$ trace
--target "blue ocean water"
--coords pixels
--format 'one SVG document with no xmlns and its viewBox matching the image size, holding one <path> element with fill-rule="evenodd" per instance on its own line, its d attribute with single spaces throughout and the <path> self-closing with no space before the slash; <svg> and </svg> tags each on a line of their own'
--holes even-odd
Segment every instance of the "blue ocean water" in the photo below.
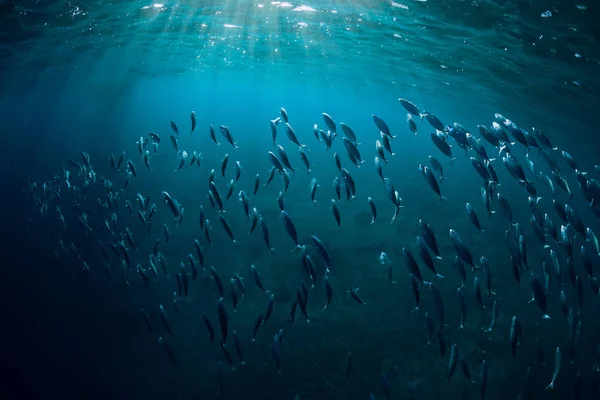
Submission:
<svg viewBox="0 0 600 400">
<path fill-rule="evenodd" d="M 245 1 L 95 2 L 0 1 L 1 65 L 0 115 L 3 146 L 2 168 L 5 271 L 1 286 L 5 307 L 3 391 L 7 398 L 191 398 L 331 399 L 392 398 L 481 398 L 482 381 L 486 383 L 485 398 L 598 398 L 598 255 L 592 235 L 578 233 L 578 219 L 593 232 L 600 232 L 597 219 L 598 143 L 595 136 L 598 82 L 597 5 L 592 2 L 337 1 L 308 4 Z M 484 146 L 498 178 L 482 184 L 493 193 L 490 217 L 481 196 L 482 178 L 474 169 L 470 158 L 482 159 L 472 145 L 466 150 L 448 136 L 455 162 L 442 154 L 429 137 L 435 130 L 426 119 L 414 116 L 418 134 L 410 132 L 400 98 L 409 99 L 424 112 L 432 113 L 452 130 L 458 122 Z M 311 164 L 308 174 L 281 121 L 276 139 L 291 159 L 288 190 L 280 173 L 265 187 L 272 165 L 267 152 L 281 155 L 273 144 L 269 122 L 281 116 L 282 106 Z M 448 231 L 457 230 L 479 266 L 482 255 L 490 261 L 493 295 L 487 292 L 486 272 L 468 267 L 463 295 L 469 312 L 460 331 L 460 277 L 453 268 L 456 253 Z M 282 221 L 278 193 L 318 274 L 307 297 L 308 324 L 298 306 L 293 324 L 288 320 L 303 283 L 310 289 L 312 280 Z M 531 150 L 519 143 L 494 146 L 483 139 L 477 125 L 504 124 L 505 117 L 538 140 Z M 394 136 L 382 170 L 402 199 L 398 217 L 374 164 L 377 140 L 384 140 L 371 115 L 383 118 Z M 433 227 L 442 259 L 434 261 L 439 278 L 426 268 L 418 249 L 419 219 Z M 533 230 L 530 195 L 565 236 L 556 241 L 546 221 L 545 248 Z M 242 189 L 269 229 L 272 251 L 267 250 L 260 225 L 249 235 L 250 223 L 237 196 Z M 229 319 L 227 346 L 233 368 L 219 344 L 223 336 L 216 307 L 220 294 L 209 266 L 214 266 L 224 286 L 223 303 Z M 444 171 L 441 202 L 419 170 L 420 163 L 431 168 L 429 155 L 439 160 Z M 415 255 L 424 282 L 417 311 L 402 248 Z M 216 188 L 224 199 L 238 161 L 242 172 L 222 213 L 207 198 L 212 169 Z M 342 121 L 353 129 L 363 163 L 352 164 L 343 143 Z M 335 119 L 337 134 L 330 149 L 313 135 L 313 126 L 328 132 L 322 112 Z M 521 164 L 535 194 L 511 175 L 503 159 L 510 153 Z M 532 301 L 532 272 L 543 283 L 550 319 Z M 192 277 L 189 253 L 200 271 L 187 296 L 178 294 L 177 273 Z M 356 200 L 346 200 L 347 182 L 335 165 L 335 152 L 356 183 Z M 156 206 L 151 229 L 140 220 L 138 194 Z M 234 310 L 229 279 L 241 275 L 246 291 Z M 518 316 L 523 332 L 513 357 L 510 336 L 512 316 Z M 274 300 L 272 315 L 252 340 L 256 317 L 267 310 L 270 293 Z M 508 239 L 516 238 L 522 263 L 517 284 Z M 161 192 L 167 191 L 185 211 L 177 224 Z M 560 186 L 541 150 L 560 165 L 555 174 L 569 182 L 572 198 Z M 496 198 L 498 192 L 509 200 L 516 228 L 508 223 Z M 310 235 L 320 237 L 331 259 L 329 273 Z M 554 390 L 546 388 L 552 379 L 557 346 L 562 356 Z M 199 219 L 201 205 L 212 228 L 210 245 Z M 458 345 L 457 369 L 449 380 L 451 345 Z M 468 201 L 474 208 L 483 230 L 474 227 L 464 207 Z M 573 210 L 564 222 L 556 212 L 553 199 Z M 544 148 L 532 127 L 541 130 L 558 149 Z M 150 257 L 157 240 L 167 271 Z M 444 328 L 432 289 L 438 288 L 444 305 Z M 585 174 L 578 176 L 560 151 L 567 151 Z M 110 249 L 122 240 L 132 262 L 123 268 L 124 251 Z M 249 270 L 254 264 L 268 295 L 258 288 Z M 159 315 L 163 305 L 176 338 L 169 334 Z M 237 148 L 227 143 L 219 126 L 228 126 Z M 475 276 L 484 290 L 483 307 L 476 300 Z M 205 259 L 201 269 L 193 239 L 199 240 Z M 110 156 L 118 157 L 125 151 L 123 166 L 111 168 Z M 582 245 L 592 261 L 591 278 L 581 254 Z M 498 321 L 488 334 L 494 303 L 498 304 Z M 239 360 L 232 331 L 240 338 L 244 364 Z M 212 343 L 202 315 L 210 319 L 216 335 Z M 338 228 L 332 210 L 332 198 L 340 209 L 341 223 Z M 433 319 L 434 331 L 430 345 L 425 314 Z M 158 341 L 161 336 L 176 360 L 176 367 Z M 230 225 L 236 243 L 225 233 L 219 217 Z M 323 310 L 327 297 L 325 277 L 332 287 L 331 303 Z M 382 251 L 388 254 L 392 272 L 379 261 Z M 370 196 L 378 210 L 375 224 L 367 200 Z M 318 185 L 314 205 L 309 190 L 314 177 Z M 552 179 L 556 195 L 545 185 L 542 173 Z M 194 152 L 201 155 L 199 165 L 187 166 Z M 341 181 L 341 200 L 336 199 L 334 179 Z M 142 307 L 150 317 L 152 333 L 141 316 Z M 155 151 L 148 132 L 161 136 Z M 177 172 L 183 150 L 188 154 L 185 166 Z M 356 288 L 364 306 L 347 292 Z M 252 194 L 257 173 L 261 180 L 256 196 Z M 164 241 L 163 224 L 169 228 L 170 242 Z M 191 133 L 191 111 L 196 115 L 196 129 Z M 180 151 L 174 150 L 169 136 L 177 138 Z M 223 177 L 220 170 L 226 154 L 229 160 Z M 212 124 L 219 146 L 209 138 Z M 124 235 L 130 230 L 137 251 Z M 479 373 L 485 359 L 487 380 Z M 550 253 L 556 251 L 558 275 Z M 447 347 L 440 358 L 440 337 Z M 131 159 L 137 176 L 124 163 Z M 573 257 L 564 243 L 573 242 Z M 561 291 L 568 302 L 564 315 Z M 150 169 L 143 164 L 147 150 Z"/>
</svg>

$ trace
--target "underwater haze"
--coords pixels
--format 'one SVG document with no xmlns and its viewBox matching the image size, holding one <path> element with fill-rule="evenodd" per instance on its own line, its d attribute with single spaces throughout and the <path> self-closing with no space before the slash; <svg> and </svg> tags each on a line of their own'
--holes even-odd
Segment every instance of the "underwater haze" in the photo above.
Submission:
<svg viewBox="0 0 600 400">
<path fill-rule="evenodd" d="M 445 0 L 264 2 L 258 1 L 92 1 L 0 0 L 0 126 L 2 157 L 4 275 L 0 282 L 3 305 L 1 396 L 7 399 L 370 399 L 600 399 L 600 142 L 596 137 L 600 84 L 600 10 L 597 1 Z"/>
</svg>

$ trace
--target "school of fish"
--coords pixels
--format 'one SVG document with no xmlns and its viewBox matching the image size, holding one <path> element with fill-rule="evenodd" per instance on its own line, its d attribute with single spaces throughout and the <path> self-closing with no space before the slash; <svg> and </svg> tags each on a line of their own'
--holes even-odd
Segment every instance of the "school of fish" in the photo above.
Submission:
<svg viewBox="0 0 600 400">
<path fill-rule="evenodd" d="M 457 366 L 482 400 L 486 398 L 489 366 L 501 362 L 488 357 L 472 361 L 450 337 L 462 334 L 472 313 L 489 314 L 489 325 L 478 327 L 484 337 L 500 327 L 505 330 L 506 354 L 519 361 L 520 346 L 534 347 L 540 363 L 521 359 L 523 375 L 518 398 L 529 399 L 539 382 L 533 380 L 531 372 L 549 358 L 555 367 L 542 388 L 550 390 L 559 385 L 571 385 L 572 400 L 580 398 L 585 380 L 600 388 L 600 349 L 578 348 L 585 325 L 581 309 L 597 304 L 600 286 L 596 271 L 600 254 L 600 245 L 592 227 L 575 207 L 572 198 L 581 196 L 595 217 L 600 217 L 599 165 L 587 172 L 567 151 L 556 148 L 540 129 L 525 130 L 498 113 L 489 125 L 478 125 L 473 132 L 457 123 L 448 125 L 407 99 L 399 98 L 398 111 L 406 117 L 406 132 L 392 132 L 383 117 L 372 114 L 373 132 L 361 134 L 324 112 L 312 128 L 314 138 L 298 135 L 284 107 L 269 123 L 272 149 L 253 156 L 267 158 L 272 166 L 269 171 L 245 172 L 234 154 L 239 145 L 228 125 L 208 126 L 208 133 L 215 146 L 231 148 L 219 165 L 204 166 L 202 153 L 184 151 L 185 135 L 197 135 L 196 112 L 191 112 L 187 134 L 173 120 L 166 150 L 160 134 L 151 132 L 136 140 L 137 154 L 110 155 L 108 162 L 95 163 L 84 150 L 78 161 L 70 160 L 61 173 L 46 181 L 26 181 L 22 190 L 37 213 L 28 220 L 34 228 L 40 215 L 49 222 L 57 245 L 54 251 L 57 262 L 76 262 L 84 273 L 76 279 L 100 279 L 105 273 L 112 284 L 143 285 L 152 291 L 158 285 L 170 285 L 175 293 L 156 309 L 140 307 L 140 318 L 174 367 L 182 369 L 181 354 L 187 349 L 170 319 L 187 317 L 179 308 L 182 303 L 195 301 L 190 296 L 202 276 L 214 283 L 215 302 L 201 305 L 208 345 L 219 346 L 225 361 L 215 360 L 217 393 L 223 389 L 225 363 L 233 370 L 246 364 L 243 354 L 269 322 L 279 324 L 270 343 L 274 375 L 286 369 L 286 342 L 285 332 L 298 324 L 297 315 L 308 325 L 313 315 L 326 313 L 339 296 L 348 296 L 360 307 L 377 306 L 360 295 L 359 287 L 339 288 L 335 277 L 345 271 L 330 254 L 332 244 L 310 232 L 298 232 L 294 221 L 303 216 L 289 214 L 283 200 L 299 169 L 312 176 L 306 197 L 306 212 L 328 196 L 309 156 L 337 148 L 331 159 L 339 173 L 333 181 L 332 199 L 322 203 L 331 208 L 332 224 L 342 228 L 344 216 L 339 204 L 344 201 L 369 211 L 371 225 L 395 223 L 399 214 L 416 210 L 405 210 L 400 185 L 387 177 L 385 170 L 397 154 L 391 150 L 395 137 L 429 131 L 430 155 L 416 167 L 441 207 L 458 194 L 444 190 L 445 173 L 460 156 L 469 159 L 474 171 L 466 179 L 481 179 L 480 203 L 464 202 L 465 217 L 481 235 L 487 235 L 486 219 L 506 218 L 505 246 L 509 264 L 474 254 L 457 227 L 448 226 L 446 232 L 434 232 L 426 214 L 416 216 L 420 233 L 413 243 L 398 243 L 398 248 L 381 252 L 378 262 L 391 282 L 412 293 L 414 312 L 422 314 L 426 343 L 437 342 L 439 355 L 447 364 L 447 375 L 436 379 L 453 381 Z M 262 235 L 265 252 L 290 251 L 304 273 L 290 304 L 278 304 L 275 295 L 263 283 L 264 269 L 259 265 L 247 264 L 225 278 L 217 267 L 206 263 L 215 240 L 231 242 L 233 246 L 252 235 Z M 173 174 L 185 168 L 205 168 L 210 171 L 204 204 L 180 204 L 177 193 L 162 190 L 160 199 L 132 191 L 130 187 L 139 174 L 154 174 L 153 159 L 160 151 L 174 155 Z M 501 293 L 494 292 L 494 274 L 501 269 L 512 273 L 515 291 L 528 292 L 539 309 L 538 330 L 556 329 L 557 324 L 567 324 L 569 335 L 549 349 L 539 346 L 538 332 L 524 331 L 520 315 L 503 315 Z M 248 281 L 266 296 L 264 309 L 256 309 L 251 337 L 243 337 L 235 331 L 236 308 L 245 296 L 261 296 L 245 288 Z M 361 155 L 362 147 L 375 145 L 373 178 L 381 181 L 381 191 L 391 204 L 376 204 L 373 193 L 361 192 L 361 182 L 354 179 L 352 168 L 372 168 Z M 172 240 L 170 235 L 184 224 L 198 224 L 201 236 L 177 240 L 189 244 L 189 253 L 174 261 L 164 255 Z M 267 220 L 252 203 L 265 185 L 281 184 L 281 190 L 271 206 L 280 208 L 280 221 Z M 510 197 L 501 190 L 510 186 L 528 200 L 530 215 L 529 221 L 514 220 Z M 236 196 L 248 221 L 244 232 L 233 230 L 226 210 L 239 205 L 227 202 Z M 372 388 L 371 399 L 378 393 L 389 400 L 394 398 L 386 371 L 381 372 L 381 386 Z M 289 321 L 270 321 L 275 307 L 289 307 Z M 343 361 L 345 377 L 350 377 L 357 360 L 350 350 Z M 459 321 L 447 321 L 445 309 L 447 303 L 458 304 Z M 594 362 L 586 366 L 576 360 L 576 351 L 595 353 Z M 124 222 L 143 225 L 149 236 L 138 238 Z M 270 226 L 281 223 L 288 238 L 270 237 Z M 73 235 L 96 248 L 97 252 L 80 252 Z M 457 274 L 461 283 L 457 288 L 445 284 L 447 274 Z M 505 168 L 514 181 L 499 182 L 497 168 Z M 310 302 L 312 291 L 323 291 L 325 303 Z M 576 380 L 560 379 L 561 371 L 572 367 Z M 439 241 L 449 242 L 454 253 L 441 254 Z M 389 206 L 391 218 L 382 222 L 378 209 Z M 540 253 L 541 264 L 533 265 L 527 258 L 534 251 Z M 422 311 L 421 295 L 430 296 L 432 307 Z M 157 215 L 168 215 L 159 229 L 152 229 Z M 142 254 L 140 242 L 152 243 L 150 254 Z M 539 243 L 527 243 L 525 231 L 533 233 Z M 186 217 L 190 209 L 199 210 L 196 222 Z M 213 226 L 219 224 L 225 235 L 213 236 Z M 407 382 L 412 397 L 417 398 L 414 382 Z M 559 305 L 560 313 L 550 313 L 551 304 Z M 487 215 L 476 214 L 481 205 Z"/>
</svg>

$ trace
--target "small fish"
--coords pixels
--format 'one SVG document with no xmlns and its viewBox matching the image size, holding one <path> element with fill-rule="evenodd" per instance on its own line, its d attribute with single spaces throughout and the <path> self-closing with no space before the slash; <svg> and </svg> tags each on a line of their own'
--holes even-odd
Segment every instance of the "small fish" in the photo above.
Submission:
<svg viewBox="0 0 600 400">
<path fill-rule="evenodd" d="M 471 204 L 467 202 L 466 205 L 466 210 L 468 214 L 469 218 L 471 222 L 480 232 L 484 232 L 483 228 L 481 226 L 478 218 L 476 213 L 475 213 L 474 209 Z"/>
<path fill-rule="evenodd" d="M 300 246 L 298 242 L 297 232 L 295 226 L 293 222 L 286 211 L 282 209 L 281 214 L 284 227 L 289 236 L 295 244 L 295 248 L 299 248 Z"/>
<path fill-rule="evenodd" d="M 227 234 L 231 239 L 233 243 L 236 243 L 236 241 L 234 237 L 234 235 L 228 223 L 225 219 L 222 214 L 219 214 L 219 218 L 224 229 Z"/>
<path fill-rule="evenodd" d="M 250 265 L 250 274 L 253 278 L 257 287 L 261 290 L 266 294 L 269 294 L 269 291 L 265 289 L 260 278 L 260 276 L 255 266 L 254 265 Z M 264 314 L 263 317 L 264 319 Z"/>
<path fill-rule="evenodd" d="M 464 325 L 466 321 L 468 312 L 468 307 L 466 301 L 464 297 L 464 288 L 460 287 L 457 291 L 458 296 L 459 300 L 460 310 L 460 324 L 458 328 L 458 330 L 464 329 Z"/>
<path fill-rule="evenodd" d="M 351 288 L 348 292 L 355 301 L 364 306 L 368 305 L 362 300 L 358 294 L 359 288 Z"/>
<path fill-rule="evenodd" d="M 547 303 L 546 294 L 544 289 L 541 283 L 535 274 L 532 274 L 531 277 L 532 290 L 533 296 L 531 301 L 535 300 L 538 305 L 543 313 L 543 319 L 550 319 L 550 316 L 546 313 Z"/>
<path fill-rule="evenodd" d="M 408 100 L 406 99 L 400 98 L 398 99 L 401 105 L 411 114 L 415 116 L 422 117 L 422 115 L 419 109 L 415 104 Z"/>
<path fill-rule="evenodd" d="M 337 136 L 337 129 L 336 124 L 332 117 L 328 114 L 326 113 L 322 113 L 322 117 L 327 127 L 334 135 L 335 136 Z"/>
<path fill-rule="evenodd" d="M 494 326 L 498 319 L 498 306 L 497 301 L 494 301 L 492 308 L 492 320 L 489 327 L 483 331 L 487 333 L 491 332 Z"/>
<path fill-rule="evenodd" d="M 521 337 L 522 333 L 522 329 L 520 321 L 517 316 L 513 316 L 510 331 L 511 352 L 513 356 L 516 357 L 516 349 Z"/>
<path fill-rule="evenodd" d="M 392 267 L 393 265 L 387 254 L 383 251 L 380 255 L 379 260 L 381 265 L 387 266 L 388 270 L 388 277 L 392 284 L 393 284 L 397 283 L 393 280 L 393 271 Z"/>
<path fill-rule="evenodd" d="M 482 309 L 486 309 L 486 308 L 483 302 L 483 298 L 481 285 L 478 277 L 474 277 L 474 290 L 476 298 L 478 303 Z"/>
<path fill-rule="evenodd" d="M 453 343 L 451 348 L 451 352 L 449 361 L 448 372 L 448 381 L 450 381 L 456 369 L 459 357 L 458 350 L 458 345 L 455 343 Z"/>
<path fill-rule="evenodd" d="M 470 251 L 463 241 L 459 234 L 454 230 L 450 228 L 450 235 L 453 246 L 455 251 L 462 261 L 468 265 L 471 266 L 473 270 L 482 268 L 475 265 Z"/>
<path fill-rule="evenodd" d="M 215 130 L 212 124 L 211 123 L 209 130 L 209 134 L 212 140 L 218 147 L 220 144 L 217 139 L 215 134 Z"/>
<path fill-rule="evenodd" d="M 261 228 L 263 234 L 263 238 L 266 245 L 269 251 L 271 251 L 275 249 L 270 246 L 270 237 L 268 227 L 266 223 L 262 217 L 259 217 L 258 222 L 258 223 Z"/>
<path fill-rule="evenodd" d="M 407 118 L 406 119 L 408 128 L 414 134 L 413 138 L 416 137 L 417 133 L 417 126 L 411 114 L 407 114 Z"/>
<path fill-rule="evenodd" d="M 264 317 L 264 312 L 262 312 L 258 317 L 255 322 L 253 330 L 252 342 L 253 340 L 254 342 L 258 332 L 263 323 Z"/>
<path fill-rule="evenodd" d="M 310 166 L 310 162 L 307 155 L 306 154 L 302 148 L 299 148 L 299 155 L 301 160 L 305 166 L 307 170 L 307 174 L 310 174 L 311 171 Z"/>
<path fill-rule="evenodd" d="M 310 185 L 310 197 L 313 204 L 314 206 L 317 203 L 315 199 L 316 194 L 316 190 L 319 186 L 317 183 L 317 182 L 316 178 L 312 178 Z"/>
<path fill-rule="evenodd" d="M 194 131 L 196 126 L 196 115 L 195 111 L 192 111 L 190 116 L 191 122 L 191 129 L 190 133 L 191 135 Z"/>
<path fill-rule="evenodd" d="M 325 287 L 326 291 L 326 302 L 321 311 L 324 311 L 330 304 L 332 300 L 333 293 L 333 289 L 329 280 L 329 274 L 326 274 L 324 278 Z"/>
<path fill-rule="evenodd" d="M 284 123 L 288 123 L 289 119 L 287 111 L 282 107 L 280 109 L 281 120 L 282 119 Z"/>
<path fill-rule="evenodd" d="M 222 299 L 219 299 L 217 303 L 217 309 L 221 330 L 221 343 L 222 347 L 225 347 L 225 343 L 228 335 L 228 318 Z"/>
<path fill-rule="evenodd" d="M 551 382 L 550 383 L 546 388 L 546 390 L 553 388 L 554 388 L 554 384 L 557 377 L 560 371 L 561 363 L 561 352 L 559 347 L 557 347 L 555 352 L 555 356 L 554 369 Z"/>
<path fill-rule="evenodd" d="M 434 157 L 429 155 L 429 160 L 431 165 L 432 165 L 433 170 L 437 173 L 440 178 L 440 185 L 445 179 L 442 164 Z"/>
<path fill-rule="evenodd" d="M 423 175 L 431 188 L 439 197 L 439 202 L 447 198 L 443 196 L 442 196 L 439 185 L 433 173 L 428 167 L 421 164 L 419 164 L 419 170 Z"/>
<path fill-rule="evenodd" d="M 372 218 L 371 225 L 373 225 L 374 224 L 377 217 L 377 209 L 375 204 L 372 198 L 370 197 L 368 197 L 368 203 L 372 214 Z"/>
<path fill-rule="evenodd" d="M 214 342 L 215 332 L 210 321 L 208 317 L 204 312 L 203 315 L 203 319 L 209 333 L 210 343 Z"/>
<path fill-rule="evenodd" d="M 165 351 L 169 359 L 173 365 L 179 369 L 180 369 L 180 366 L 177 359 L 176 358 L 172 349 L 162 337 L 159 337 L 158 340 L 161 345 Z"/>
<path fill-rule="evenodd" d="M 418 311 L 419 309 L 420 297 L 420 281 L 412 274 L 410 274 L 409 277 L 410 284 L 414 299 L 415 299 L 415 307 L 412 311 Z"/>
<path fill-rule="evenodd" d="M 355 143 L 357 143 L 357 140 L 356 135 L 352 129 L 346 124 L 342 122 L 341 121 L 340 126 L 344 134 L 350 140 Z"/>
<path fill-rule="evenodd" d="M 488 378 L 488 369 L 487 365 L 486 360 L 483 360 L 480 366 L 479 373 L 479 386 L 480 392 L 482 399 L 485 399 L 486 390 Z"/>
<path fill-rule="evenodd" d="M 178 135 L 179 134 L 177 125 L 176 125 L 174 121 L 171 120 L 170 123 L 171 128 L 176 135 Z"/>
<path fill-rule="evenodd" d="M 391 137 L 392 139 L 396 137 L 392 135 L 390 130 L 388 126 L 385 121 L 381 118 L 374 114 L 373 113 L 372 118 L 373 120 L 378 129 L 385 135 Z"/>
<path fill-rule="evenodd" d="M 332 209 L 336 222 L 338 228 L 340 227 L 341 223 L 341 219 L 339 207 L 334 199 L 331 200 Z"/>
</svg>

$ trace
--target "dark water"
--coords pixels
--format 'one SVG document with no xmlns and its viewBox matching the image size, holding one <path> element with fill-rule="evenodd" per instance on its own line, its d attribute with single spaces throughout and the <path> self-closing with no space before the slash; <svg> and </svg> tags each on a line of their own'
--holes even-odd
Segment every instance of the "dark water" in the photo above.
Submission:
<svg viewBox="0 0 600 400">
<path fill-rule="evenodd" d="M 491 126 L 498 112 L 530 133 L 540 128 L 559 150 L 549 150 L 574 194 L 572 198 L 555 183 L 555 197 L 538 174 L 554 175 L 540 152 L 517 143 L 509 147 L 537 191 L 540 207 L 559 229 L 564 224 L 553 207 L 553 198 L 575 210 L 587 228 L 600 234 L 595 202 L 587 196 L 560 151 L 569 151 L 592 187 L 600 177 L 596 167 L 600 148 L 595 138 L 599 59 L 596 2 L 455 2 L 342 2 L 294 4 L 243 1 L 150 3 L 0 1 L 1 111 L 4 271 L 0 286 L 4 304 L 1 390 L 6 398 L 285 399 L 338 399 L 385 398 L 381 372 L 386 374 L 392 398 L 481 398 L 479 371 L 483 359 L 488 367 L 486 398 L 598 398 L 600 381 L 597 360 L 600 306 L 579 251 L 584 245 L 597 277 L 599 258 L 592 243 L 568 225 L 574 255 L 570 265 L 564 246 L 548 236 L 546 250 L 533 231 L 527 190 L 509 174 L 497 149 L 481 138 L 476 125 Z M 295 169 L 284 197 L 285 208 L 316 267 L 318 280 L 308 296 L 308 324 L 298 308 L 293 325 L 288 320 L 301 281 L 310 286 L 310 278 L 282 223 L 277 197 L 285 187 L 280 173 L 265 187 L 271 165 L 267 153 L 274 151 L 269 125 L 283 107 L 311 163 L 309 175 L 280 123 L 277 137 Z M 430 141 L 431 124 L 415 116 L 419 134 L 410 133 L 399 97 L 409 99 L 447 124 L 460 123 L 483 144 L 499 177 L 489 218 L 480 194 L 482 179 L 472 167 L 475 150 L 464 151 L 451 137 L 453 164 Z M 442 258 L 434 262 L 443 279 L 434 279 L 445 305 L 445 354 L 441 361 L 437 334 L 429 346 L 425 312 L 440 327 L 431 290 L 426 283 L 420 289 L 421 303 L 417 312 L 401 248 L 412 251 L 427 282 L 434 278 L 418 255 L 419 219 L 433 226 Z M 483 310 L 475 299 L 474 276 L 485 286 L 485 272 L 468 268 L 464 294 L 468 308 L 466 324 L 460 332 L 459 278 L 452 265 L 456 255 L 448 230 L 457 230 L 478 263 L 482 255 L 490 261 L 494 295 L 483 294 Z M 507 198 L 527 246 L 527 269 L 522 269 L 520 286 L 514 279 L 506 232 L 509 226 L 496 199 L 496 191 Z M 395 209 L 374 166 L 375 140 L 382 140 L 371 114 L 384 118 L 394 135 L 383 171 L 402 199 L 398 218 L 390 224 Z M 215 185 L 224 198 L 238 160 L 242 172 L 223 214 L 237 240 L 232 244 L 207 196 L 210 171 L 215 170 Z M 189 296 L 172 303 L 181 262 L 189 275 L 188 253 L 198 262 L 193 239 L 202 244 L 206 268 L 190 286 Z M 553 276 L 548 291 L 548 321 L 532 298 L 531 273 L 543 283 L 551 249 L 556 251 L 562 277 Z M 223 302 L 229 318 L 227 347 L 236 368 L 231 369 L 219 345 L 221 336 L 217 312 L 218 290 L 208 267 L 214 266 L 226 287 Z M 268 252 L 259 226 L 251 236 L 238 194 L 242 189 L 269 227 L 272 251 Z M 443 164 L 442 203 L 418 170 L 431 154 Z M 251 341 L 254 322 L 269 302 L 248 271 L 255 264 L 266 289 L 274 295 L 273 314 Z M 181 158 L 170 143 L 170 121 L 177 123 L 180 150 L 201 153 L 201 163 L 175 172 Z M 352 165 L 342 142 L 341 121 L 354 129 L 364 164 Z M 132 262 L 124 280 L 121 259 L 111 251 L 128 227 L 139 250 L 127 244 Z M 323 111 L 334 117 L 339 135 L 329 151 L 313 135 L 313 124 L 327 132 Z M 325 266 L 310 237 L 321 238 L 331 257 L 332 300 L 326 311 Z M 137 215 L 136 192 L 157 205 L 150 234 Z M 109 158 L 125 151 L 136 167 L 137 175 L 123 191 L 127 168 L 111 169 Z M 136 142 L 152 131 L 162 136 L 156 155 L 148 144 L 150 171 L 145 167 Z M 456 342 L 474 383 L 465 378 L 460 362 L 448 383 L 449 349 Z M 244 278 L 246 293 L 234 313 L 229 285 L 235 272 Z M 334 152 L 356 182 L 356 199 L 348 202 Z M 148 259 L 158 238 L 168 271 L 152 275 Z M 336 176 L 342 181 L 341 225 L 338 229 L 331 208 Z M 513 358 L 509 334 L 513 316 L 518 316 L 524 333 Z M 168 191 L 185 210 L 178 226 L 160 193 Z M 158 306 L 163 305 L 181 345 L 162 327 Z M 561 348 L 562 360 L 554 389 L 545 390 L 553 376 L 555 348 Z M 200 205 L 212 225 L 212 247 L 198 221 Z M 273 337 L 282 329 L 280 374 L 273 356 Z M 484 230 L 480 232 L 470 223 L 464 203 L 472 204 Z M 107 180 L 118 197 L 118 209 L 107 210 Z M 164 337 L 181 368 L 171 364 L 157 337 Z M 378 258 L 383 251 L 391 258 L 394 284 Z M 561 309 L 561 289 L 577 317 L 566 318 Z M 499 317 L 491 333 L 481 332 L 490 325 L 493 301 L 499 305 Z M 228 145 L 218 126 L 228 125 L 239 148 Z M 212 344 L 201 315 L 205 312 L 217 332 Z M 239 364 L 232 331 L 239 334 L 245 365 Z M 379 214 L 373 226 L 367 197 L 375 202 Z M 148 310 L 154 329 L 150 334 L 139 309 Z M 317 179 L 316 206 L 310 200 L 310 179 Z M 136 268 L 139 262 L 151 281 L 148 290 Z M 347 378 L 345 367 L 348 351 L 355 361 Z M 91 167 L 82 168 L 81 150 L 89 154 Z M 197 128 L 190 134 L 190 111 L 196 112 Z M 346 292 L 357 287 L 364 307 Z M 209 125 L 215 126 L 219 147 L 209 138 Z M 104 227 L 116 215 L 115 237 Z M 254 175 L 260 174 L 261 186 L 253 197 Z M 92 232 L 87 234 L 79 219 L 85 214 Z M 225 177 L 221 176 L 221 162 L 229 154 Z M 168 225 L 171 239 L 166 245 L 162 225 Z M 101 253 L 97 239 L 108 249 L 109 261 Z M 569 264 L 582 285 L 572 284 Z M 526 153 L 535 166 L 537 176 L 527 166 Z M 65 170 L 70 172 L 71 191 L 65 181 Z M 568 332 L 581 321 L 579 333 Z"/>
</svg>

